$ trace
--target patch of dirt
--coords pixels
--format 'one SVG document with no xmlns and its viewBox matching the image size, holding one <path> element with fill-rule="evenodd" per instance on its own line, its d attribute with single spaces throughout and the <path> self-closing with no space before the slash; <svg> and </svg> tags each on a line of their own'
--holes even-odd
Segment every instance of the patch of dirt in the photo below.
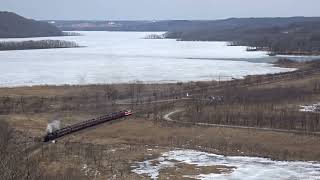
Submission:
<svg viewBox="0 0 320 180">
<path fill-rule="evenodd" d="M 196 176 L 202 174 L 206 175 L 209 174 L 228 174 L 232 173 L 235 168 L 236 167 L 231 167 L 219 165 L 213 166 L 198 166 L 190 164 L 179 162 L 181 163 L 177 163 L 174 167 L 168 167 L 161 170 L 160 171 L 159 179 L 170 179 L 170 177 L 174 177 L 174 179 L 188 179 L 186 178 L 194 179 L 193 176 Z"/>
</svg>

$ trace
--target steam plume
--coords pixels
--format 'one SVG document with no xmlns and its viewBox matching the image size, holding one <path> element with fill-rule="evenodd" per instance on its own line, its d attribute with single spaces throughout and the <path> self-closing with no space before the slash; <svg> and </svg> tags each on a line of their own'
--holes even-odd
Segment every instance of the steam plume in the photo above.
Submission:
<svg viewBox="0 0 320 180">
<path fill-rule="evenodd" d="M 55 120 L 53 121 L 47 125 L 47 130 L 46 128 L 47 133 L 51 133 L 55 131 L 60 129 L 60 124 L 62 123 L 58 120 Z"/>
</svg>

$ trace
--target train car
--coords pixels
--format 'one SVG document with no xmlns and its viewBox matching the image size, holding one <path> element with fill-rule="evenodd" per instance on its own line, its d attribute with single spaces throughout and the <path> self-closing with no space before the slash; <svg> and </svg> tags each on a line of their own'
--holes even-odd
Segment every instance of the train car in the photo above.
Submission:
<svg viewBox="0 0 320 180">
<path fill-rule="evenodd" d="M 56 139 L 75 132 L 91 127 L 104 123 L 109 122 L 132 115 L 133 114 L 131 110 L 124 110 L 126 111 L 115 112 L 117 113 L 112 113 L 107 115 L 92 119 L 82 122 L 72 125 L 66 127 L 58 130 L 51 133 L 46 134 L 43 138 L 43 142 L 47 142 L 52 141 Z"/>
</svg>

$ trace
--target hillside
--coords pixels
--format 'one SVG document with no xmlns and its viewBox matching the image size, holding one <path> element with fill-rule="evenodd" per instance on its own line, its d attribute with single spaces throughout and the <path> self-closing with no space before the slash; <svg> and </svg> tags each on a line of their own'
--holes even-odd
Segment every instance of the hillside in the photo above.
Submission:
<svg viewBox="0 0 320 180">
<path fill-rule="evenodd" d="M 287 18 L 234 18 L 219 20 L 178 20 L 156 21 L 55 21 L 54 24 L 62 30 L 74 31 L 75 30 L 104 31 L 166 31 L 165 38 L 177 39 L 183 41 L 228 41 L 232 45 L 248 46 L 250 51 L 261 50 L 269 51 L 272 54 L 310 55 L 320 55 L 320 17 L 289 17 Z"/>
<path fill-rule="evenodd" d="M 49 24 L 49 23 L 37 21 L 29 19 L 27 19 L 14 13 L 8 12 L 0 12 L 0 38 L 16 38 L 37 37 L 55 36 L 59 36 L 63 35 L 61 31 L 57 28 L 56 27 Z"/>
<path fill-rule="evenodd" d="M 57 21 L 53 20 L 49 20 L 44 22 L 54 22 L 54 25 L 60 29 L 64 31 L 150 31 L 167 31 L 179 29 L 184 28 L 188 28 L 193 25 L 197 21 L 179 20 L 175 20 L 153 21 L 92 21 L 86 20 L 70 21 L 61 20 Z"/>
<path fill-rule="evenodd" d="M 235 18 L 210 22 L 198 24 L 196 28 L 181 28 L 171 31 L 170 29 L 167 35 L 168 38 L 172 38 L 189 41 L 197 40 L 210 41 L 238 41 L 252 38 L 258 36 L 275 35 L 284 34 L 290 34 L 295 33 L 296 35 L 301 34 L 314 33 L 318 31 L 320 27 L 320 18 L 293 17 L 291 18 Z"/>
<path fill-rule="evenodd" d="M 227 41 L 231 42 L 231 45 L 236 45 L 249 46 L 248 50 L 266 50 L 271 52 L 271 54 L 311 55 L 320 55 L 320 18 L 292 17 L 294 18 L 252 18 L 228 19 L 200 25 L 193 29 L 183 29 L 183 28 L 166 33 L 166 37 L 177 39 L 184 41 Z"/>
<path fill-rule="evenodd" d="M 249 29 L 254 28 L 265 28 L 274 26 L 281 27 L 287 26 L 294 23 L 298 23 L 320 21 L 320 18 L 316 17 L 291 17 L 289 18 L 234 18 L 219 20 L 171 20 L 149 21 L 89 21 L 84 20 L 72 21 L 56 21 L 50 20 L 45 22 L 54 22 L 55 26 L 64 31 L 79 31 L 83 30 L 102 31 L 159 31 L 182 32 L 189 32 L 201 30 L 205 30 L 209 32 L 220 31 L 228 29 L 249 28 Z"/>
</svg>

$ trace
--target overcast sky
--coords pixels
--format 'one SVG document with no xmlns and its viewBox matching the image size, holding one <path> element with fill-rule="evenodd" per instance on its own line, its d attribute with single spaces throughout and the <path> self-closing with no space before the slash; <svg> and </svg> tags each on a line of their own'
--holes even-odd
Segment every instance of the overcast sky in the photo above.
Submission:
<svg viewBox="0 0 320 180">
<path fill-rule="evenodd" d="M 75 20 L 83 19 L 88 20 L 137 20 L 194 19 L 217 19 L 233 17 L 276 17 L 299 16 L 320 16 L 320 0 L 0 0 L 0 11 L 12 11 L 27 17 L 40 20 L 49 19 L 62 20 L 60 19 Z"/>
</svg>

